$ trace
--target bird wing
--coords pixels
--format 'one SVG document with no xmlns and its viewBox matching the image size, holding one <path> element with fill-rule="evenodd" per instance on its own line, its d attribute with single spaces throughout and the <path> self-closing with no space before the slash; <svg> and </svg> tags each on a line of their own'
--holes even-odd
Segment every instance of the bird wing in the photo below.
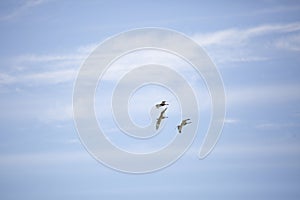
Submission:
<svg viewBox="0 0 300 200">
<path fill-rule="evenodd" d="M 160 116 L 163 116 L 164 112 L 165 113 L 167 109 L 166 107 L 161 113 Z"/>
<path fill-rule="evenodd" d="M 165 112 L 167 109 L 166 107 L 160 114 L 159 118 L 157 119 L 156 128 L 157 130 L 159 127 L 161 122 L 164 117 L 165 116 L 163 116 Z"/>
<path fill-rule="evenodd" d="M 156 130 L 159 128 L 162 118 L 163 117 L 159 117 L 157 120 L 156 125 Z"/>
<path fill-rule="evenodd" d="M 192 122 L 187 122 L 191 119 L 185 119 L 184 121 L 183 119 L 181 125 L 186 125 Z"/>
<path fill-rule="evenodd" d="M 185 123 L 189 120 L 191 119 L 184 119 L 185 120 L 181 121 Z"/>
</svg>

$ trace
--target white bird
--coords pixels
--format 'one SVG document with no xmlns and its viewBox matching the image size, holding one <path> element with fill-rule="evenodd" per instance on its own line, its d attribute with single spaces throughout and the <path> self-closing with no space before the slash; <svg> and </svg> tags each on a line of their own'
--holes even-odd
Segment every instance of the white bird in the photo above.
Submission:
<svg viewBox="0 0 300 200">
<path fill-rule="evenodd" d="M 160 124 L 163 119 L 168 118 L 169 117 L 164 116 L 165 111 L 166 113 L 167 108 L 165 108 L 160 114 L 159 118 L 157 119 L 156 126 L 156 130 L 159 128 Z"/>
<path fill-rule="evenodd" d="M 167 101 L 162 101 L 161 103 L 157 104 L 156 103 L 156 108 L 159 108 L 166 105 L 170 105 L 165 102 Z"/>
<path fill-rule="evenodd" d="M 188 124 L 193 123 L 189 121 L 191 119 L 184 119 L 186 120 L 182 120 L 181 124 L 177 126 L 178 132 L 181 133 L 182 131 L 183 126 L 187 125 Z"/>
</svg>

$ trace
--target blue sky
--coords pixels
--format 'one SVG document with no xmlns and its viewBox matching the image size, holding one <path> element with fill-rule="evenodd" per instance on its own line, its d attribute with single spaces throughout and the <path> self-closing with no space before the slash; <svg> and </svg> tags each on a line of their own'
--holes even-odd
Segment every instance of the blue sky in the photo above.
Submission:
<svg viewBox="0 0 300 200">
<path fill-rule="evenodd" d="M 300 106 L 300 69 L 300 3 L 296 1 L 202 1 L 155 1 L 151 2 L 135 1 L 67 1 L 45 0 L 27 1 L 1 1 L 0 6 L 0 88 L 0 193 L 1 199 L 97 199 L 101 198 L 110 199 L 236 199 L 299 199 L 300 169 L 300 138 L 299 134 Z M 227 107 L 227 116 L 221 138 L 212 153 L 202 161 L 197 158 L 197 152 L 203 140 L 201 133 L 196 138 L 189 151 L 170 167 L 154 173 L 135 175 L 118 172 L 104 166 L 91 157 L 80 143 L 72 117 L 72 100 L 73 86 L 78 70 L 91 51 L 106 38 L 123 31 L 143 27 L 158 27 L 174 29 L 187 35 L 203 46 L 220 71 L 226 91 Z M 199 103 L 203 105 L 205 114 L 207 104 Z M 106 128 L 114 128 L 110 122 Z M 115 143 L 119 142 L 117 137 Z"/>
</svg>

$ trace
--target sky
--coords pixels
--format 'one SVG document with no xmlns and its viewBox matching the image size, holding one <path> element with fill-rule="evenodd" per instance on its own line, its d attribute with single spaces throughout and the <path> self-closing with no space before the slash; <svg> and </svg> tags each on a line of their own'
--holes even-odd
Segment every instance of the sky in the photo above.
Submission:
<svg viewBox="0 0 300 200">
<path fill-rule="evenodd" d="M 300 3 L 295 1 L 264 0 L 260 1 L 102 1 L 13 0 L 0 2 L 0 110 L 0 199 L 122 199 L 231 199 L 299 199 L 300 169 L 300 78 Z M 104 80 L 103 88 L 97 87 L 95 105 L 98 122 L 107 133 L 112 143 L 130 151 L 152 151 L 167 144 L 172 135 L 157 136 L 149 142 L 145 140 L 132 142 L 126 135 L 119 134 L 118 127 L 114 124 L 110 107 L 106 106 L 110 101 L 109 97 L 118 77 L 131 68 L 121 70 L 120 66 L 147 63 L 149 59 L 171 65 L 183 75 L 197 92 L 201 126 L 193 143 L 187 152 L 173 164 L 155 172 L 143 174 L 132 174 L 116 171 L 100 163 L 90 155 L 81 142 L 74 123 L 72 103 L 74 84 L 80 68 L 91 52 L 106 39 L 121 32 L 143 27 L 158 27 L 170 29 L 183 33 L 202 46 L 218 69 L 222 78 L 226 95 L 226 117 L 221 137 L 212 152 L 204 159 L 200 160 L 197 155 L 210 119 L 211 105 L 203 80 L 195 78 L 192 70 L 185 70 L 185 63 L 171 55 L 161 52 L 146 51 L 134 53 L 115 62 Z M 168 111 L 169 118 L 178 116 L 179 105 L 173 95 L 160 87 L 148 86 L 135 92 L 129 104 L 129 110 L 132 120 L 144 127 L 150 120 L 143 113 L 148 111 L 149 105 L 160 100 L 159 94 L 171 102 L 174 108 Z M 171 128 L 176 121 L 170 121 L 164 126 Z"/>
</svg>

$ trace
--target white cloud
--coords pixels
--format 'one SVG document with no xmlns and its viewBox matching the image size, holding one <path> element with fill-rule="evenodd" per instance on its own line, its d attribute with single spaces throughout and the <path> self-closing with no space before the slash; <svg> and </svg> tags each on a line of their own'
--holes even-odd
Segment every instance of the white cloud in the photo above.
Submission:
<svg viewBox="0 0 300 200">
<path fill-rule="evenodd" d="M 293 123 L 289 122 L 290 123 L 265 123 L 259 124 L 255 127 L 258 129 L 263 130 L 279 130 L 289 128 L 295 127 L 299 127 L 300 125 L 298 124 Z"/>
<path fill-rule="evenodd" d="M 299 36 L 285 36 L 293 34 L 299 33 L 300 29 L 300 22 L 294 22 L 296 23 L 278 24 L 268 24 L 256 26 L 248 28 L 234 28 L 222 30 L 214 32 L 206 33 L 201 33 L 195 34 L 192 38 L 206 49 L 211 56 L 217 63 L 236 62 L 243 62 L 262 61 L 270 59 L 270 50 L 272 53 L 272 48 L 276 47 L 282 50 L 299 50 Z"/>
<path fill-rule="evenodd" d="M 70 139 L 65 142 L 68 144 L 80 144 L 80 140 L 77 138 L 73 138 L 75 139 Z"/>
<path fill-rule="evenodd" d="M 35 54 L 26 54 L 15 57 L 11 59 L 14 66 L 18 66 L 16 68 L 20 71 L 33 70 L 31 69 L 37 70 L 41 68 L 46 70 L 53 69 L 57 69 L 68 68 L 77 69 L 94 49 L 95 49 L 98 44 L 94 43 L 86 45 L 80 46 L 77 48 L 73 50 L 74 51 L 70 53 L 54 54 L 41 54 L 43 55 Z"/>
<path fill-rule="evenodd" d="M 244 141 L 235 141 L 235 143 L 230 142 L 226 144 L 221 144 L 217 145 L 212 154 L 222 159 L 235 159 L 239 160 L 244 163 L 227 163 L 227 167 L 231 166 L 231 168 L 241 166 L 244 170 L 246 166 L 252 169 L 258 167 L 259 169 L 266 168 L 268 169 L 276 167 L 281 168 L 292 168 L 299 167 L 299 159 L 291 159 L 292 156 L 296 158 L 300 152 L 299 143 L 282 143 L 282 141 L 276 145 L 268 143 L 262 142 L 248 143 Z M 277 157 L 286 158 L 284 162 L 278 163 L 278 160 L 274 159 L 271 159 Z M 263 161 L 253 164 L 253 159 Z M 248 160 L 250 163 L 246 165 L 245 164 Z M 267 158 L 269 162 L 264 162 Z"/>
<path fill-rule="evenodd" d="M 34 7 L 38 6 L 46 2 L 48 0 L 26 0 L 23 4 L 15 8 L 15 9 L 8 13 L 4 15 L 0 16 L 0 21 L 5 21 L 13 19 L 17 17 L 18 17 Z"/>
<path fill-rule="evenodd" d="M 91 44 L 75 49 L 73 53 L 57 55 L 53 54 L 41 55 L 30 54 L 19 56 L 17 62 L 19 66 L 25 66 L 21 71 L 17 71 L 13 73 L 0 73 L 0 84 L 3 85 L 20 83 L 34 85 L 49 84 L 68 83 L 75 80 L 80 65 L 92 50 L 96 48 L 97 44 Z M 227 102 L 228 106 L 246 104 L 257 102 L 269 102 L 271 98 L 273 102 L 279 102 L 300 99 L 299 90 L 300 86 L 296 85 L 273 85 L 261 86 L 257 85 L 244 88 L 231 88 L 227 92 Z M 201 42 L 207 46 L 218 45 L 228 45 L 235 44 L 240 45 L 236 41 L 247 42 L 252 38 L 262 35 L 274 33 L 291 32 L 300 30 L 300 23 L 289 23 L 291 24 L 271 25 L 265 25 L 244 29 L 230 29 L 208 34 L 198 34 L 193 38 Z M 139 66 L 141 64 L 149 63 L 149 60 L 154 63 L 158 63 L 170 66 L 187 77 L 190 82 L 199 86 L 198 78 L 197 80 L 193 71 L 186 70 L 185 63 L 178 58 L 174 60 L 176 56 L 158 52 L 150 52 L 150 56 L 142 53 L 127 55 L 127 58 L 114 63 L 115 67 L 110 69 L 110 74 L 103 78 L 106 80 L 115 80 L 135 65 Z M 48 118 L 56 118 L 70 118 L 69 114 L 58 115 L 66 108 L 60 108 L 56 111 L 50 112 Z M 249 57 L 245 56 L 245 60 L 263 60 L 266 58 L 257 56 Z M 227 123 L 237 123 L 232 119 L 228 119 Z M 31 66 L 48 66 L 43 68 L 31 67 Z M 49 71 L 49 63 L 51 63 L 52 68 Z M 173 77 L 168 77 L 171 81 Z M 126 70 L 121 71 L 125 67 Z"/>
<path fill-rule="evenodd" d="M 273 24 L 262 25 L 250 28 L 244 29 L 227 29 L 211 33 L 201 34 L 197 34 L 192 37 L 200 44 L 204 46 L 215 45 L 229 45 L 227 46 L 235 45 L 239 45 L 243 44 L 252 38 L 264 35 L 278 33 L 286 33 L 298 31 L 300 30 L 300 23 L 296 22 L 298 23 L 280 24 Z"/>
<path fill-rule="evenodd" d="M 41 114 L 40 118 L 41 120 L 46 122 L 61 121 L 71 120 L 73 117 L 73 110 L 72 105 L 66 105 L 56 104 L 54 106 L 44 110 L 43 114 Z"/>
<path fill-rule="evenodd" d="M 227 29 L 209 33 L 203 33 L 195 34 L 192 38 L 197 42 L 205 47 L 210 55 L 216 63 L 231 62 L 243 62 L 264 61 L 270 59 L 267 55 L 261 52 L 257 53 L 254 44 L 258 42 L 254 39 L 261 36 L 272 35 L 279 33 L 292 33 L 300 31 L 300 24 L 299 22 L 284 24 L 267 24 L 244 29 Z M 4 73 L 0 74 L 0 84 L 9 84 L 18 82 L 33 81 L 41 83 L 59 83 L 73 81 L 79 67 L 92 51 L 96 48 L 98 44 L 94 43 L 76 48 L 73 53 L 65 54 L 50 54 L 42 55 L 30 54 L 22 55 L 17 57 L 14 65 L 18 67 L 17 73 Z M 160 52 L 151 52 L 149 53 L 137 53 L 129 54 L 124 57 L 119 59 L 103 78 L 107 80 L 116 80 L 116 78 L 125 73 L 133 67 L 137 65 L 149 63 L 158 63 L 171 66 L 179 66 L 176 70 L 185 71 L 184 63 L 176 56 Z M 275 40 L 274 45 L 281 49 L 300 50 L 300 36 L 295 34 L 292 36 L 284 37 L 280 37 Z M 194 79 L 195 73 L 189 74 L 191 80 Z M 126 70 L 123 68 L 126 64 Z"/>
<path fill-rule="evenodd" d="M 91 43 L 91 44 L 80 46 L 77 50 L 78 52 L 84 54 L 88 54 L 92 52 L 99 44 L 97 43 Z"/>
<path fill-rule="evenodd" d="M 80 162 L 87 161 L 91 159 L 90 155 L 85 151 L 77 151 L 73 152 L 50 152 L 38 153 L 34 153 L 4 154 L 0 155 L 0 165 L 17 166 L 35 166 L 48 165 L 50 164 L 55 165 L 61 163 Z"/>
<path fill-rule="evenodd" d="M 240 122 L 240 120 L 232 118 L 226 118 L 224 121 L 225 123 L 230 124 L 235 124 L 239 122 Z"/>
<path fill-rule="evenodd" d="M 24 82 L 35 82 L 40 84 L 43 83 L 50 84 L 54 84 L 68 82 L 72 81 L 75 79 L 77 72 L 77 70 L 56 70 L 58 71 L 49 72 L 35 73 L 19 77 L 19 81 Z"/>
<path fill-rule="evenodd" d="M 292 51 L 300 51 L 300 34 L 298 34 L 290 36 L 282 37 L 277 41 L 276 42 L 275 44 L 278 48 L 283 49 L 289 50 Z"/>
<path fill-rule="evenodd" d="M 74 50 L 74 52 L 69 54 L 46 54 L 42 55 L 32 54 L 21 55 L 11 59 L 12 61 L 12 66 L 8 72 L 4 72 L 0 73 L 0 85 L 16 84 L 20 83 L 24 85 L 32 85 L 50 84 L 67 83 L 75 80 L 77 74 L 80 66 L 87 57 L 90 52 L 98 45 L 94 43 L 87 45 L 81 46 Z"/>
<path fill-rule="evenodd" d="M 58 55 L 43 55 L 27 54 L 29 55 L 24 55 L 20 56 L 17 58 L 19 63 L 28 62 L 53 62 L 58 61 L 75 60 L 81 60 L 85 58 L 87 56 L 83 54 L 76 54 Z"/>
<path fill-rule="evenodd" d="M 10 75 L 4 73 L 0 73 L 0 85 L 5 85 L 10 84 L 16 81 L 16 78 Z"/>
<path fill-rule="evenodd" d="M 294 5 L 290 5 L 286 4 L 288 5 L 282 5 L 274 7 L 261 9 L 261 10 L 254 11 L 250 13 L 249 14 L 253 16 L 255 16 L 263 14 L 270 14 L 286 12 L 290 13 L 293 12 L 298 12 L 300 10 L 300 6 Z"/>
<path fill-rule="evenodd" d="M 232 106 L 245 105 L 249 104 L 254 105 L 261 104 L 280 103 L 284 102 L 300 100 L 300 93 L 299 91 L 300 85 L 293 84 L 295 85 L 289 84 L 291 85 L 259 85 L 251 86 L 240 88 L 235 88 L 227 89 L 227 105 L 231 107 Z"/>
<path fill-rule="evenodd" d="M 77 70 L 73 69 L 65 69 L 61 70 L 51 71 L 35 73 L 23 74 L 14 75 L 14 76 L 8 74 L 2 73 L 0 75 L 0 85 L 19 84 L 32 86 L 33 85 L 37 85 L 39 86 L 43 84 L 56 84 L 69 82 L 75 80 L 75 78 L 77 74 Z"/>
</svg>

